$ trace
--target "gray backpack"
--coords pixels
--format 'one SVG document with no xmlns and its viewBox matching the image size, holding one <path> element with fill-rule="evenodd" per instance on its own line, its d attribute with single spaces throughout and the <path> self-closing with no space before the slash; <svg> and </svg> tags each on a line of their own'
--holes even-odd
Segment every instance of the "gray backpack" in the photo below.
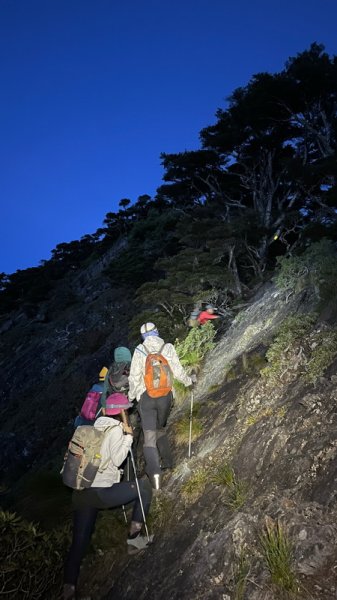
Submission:
<svg viewBox="0 0 337 600">
<path fill-rule="evenodd" d="M 90 425 L 85 425 L 77 427 L 69 443 L 61 472 L 63 483 L 67 486 L 75 490 L 81 490 L 91 487 L 97 472 L 103 472 L 107 467 L 110 461 L 110 458 L 102 464 L 102 459 L 100 451 L 103 441 L 108 433 L 114 427 L 119 425 L 112 425 L 103 430 L 100 430 Z"/>
</svg>

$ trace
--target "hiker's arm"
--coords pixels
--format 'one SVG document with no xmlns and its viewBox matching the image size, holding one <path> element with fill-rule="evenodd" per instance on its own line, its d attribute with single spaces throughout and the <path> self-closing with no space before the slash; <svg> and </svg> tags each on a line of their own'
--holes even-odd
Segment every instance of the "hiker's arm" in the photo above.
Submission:
<svg viewBox="0 0 337 600">
<path fill-rule="evenodd" d="M 118 467 L 123 463 L 132 445 L 133 441 L 133 436 L 129 434 L 124 434 L 122 427 L 118 426 L 112 430 L 110 439 L 109 448 L 111 458 L 114 465 Z"/>
<path fill-rule="evenodd" d="M 187 374 L 185 370 L 181 364 L 179 358 L 175 349 L 172 344 L 168 344 L 168 358 L 171 369 L 175 378 L 186 386 L 192 385 L 192 379 Z"/>
<path fill-rule="evenodd" d="M 139 395 L 138 391 L 141 385 L 143 378 L 143 365 L 142 356 L 141 352 L 136 349 L 133 355 L 130 368 L 129 381 L 129 389 L 128 396 L 131 400 L 135 399 Z"/>
</svg>

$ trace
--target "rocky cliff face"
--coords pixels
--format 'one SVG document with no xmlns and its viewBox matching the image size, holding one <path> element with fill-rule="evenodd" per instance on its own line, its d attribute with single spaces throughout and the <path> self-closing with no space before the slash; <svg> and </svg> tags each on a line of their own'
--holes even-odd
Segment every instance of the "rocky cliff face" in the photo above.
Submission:
<svg viewBox="0 0 337 600">
<path fill-rule="evenodd" d="M 85 561 L 80 583 L 81 590 L 95 599 L 116 600 L 202 599 L 223 600 L 275 600 L 281 598 L 300 598 L 307 600 L 337 600 L 336 508 L 337 452 L 337 361 L 333 358 L 336 323 L 308 320 L 308 316 L 316 307 L 315 297 L 307 291 L 287 297 L 268 284 L 220 337 L 203 364 L 194 393 L 194 424 L 198 425 L 192 445 L 192 457 L 188 458 L 188 435 L 183 442 L 178 433 L 184 420 L 189 426 L 190 397 L 177 401 L 170 418 L 169 431 L 177 468 L 165 475 L 163 488 L 154 498 L 149 525 L 156 538 L 146 552 L 131 558 L 126 555 L 124 521 L 101 519 L 93 541 L 94 550 Z M 0 359 L 2 399 L 1 467 L 7 477 L 19 476 L 25 470 L 57 459 L 60 467 L 62 450 L 69 437 L 70 425 L 88 387 L 95 379 L 99 369 L 110 360 L 113 347 L 120 342 L 125 344 L 131 304 L 126 291 L 113 289 L 104 274 L 103 263 L 93 265 L 62 282 L 53 297 L 41 307 L 40 315 L 33 320 L 18 312 L 3 329 Z M 302 326 L 300 337 L 292 336 L 267 361 L 266 355 L 280 326 L 289 316 Z M 111 542 L 102 552 L 99 528 L 103 527 Z M 267 557 L 280 557 L 277 575 Z M 323 376 L 318 373 L 324 359 L 329 364 Z M 317 348 L 322 350 L 314 363 L 313 354 Z"/>
<path fill-rule="evenodd" d="M 58 448 L 58 453 L 69 435 L 69 429 L 65 426 L 77 413 L 86 392 L 95 381 L 102 366 L 110 364 L 115 346 L 121 343 L 127 345 L 128 322 L 132 313 L 132 304 L 129 292 L 123 288 L 116 289 L 104 273 L 104 269 L 123 246 L 118 245 L 84 269 L 69 274 L 59 282 L 52 296 L 40 305 L 38 313 L 31 319 L 22 310 L 11 314 L 1 322 L 0 376 L 2 427 L 0 438 L 0 471 L 6 479 L 13 480 L 22 472 L 33 465 L 37 466 Z"/>
<path fill-rule="evenodd" d="M 309 363 L 304 361 L 305 341 L 285 349 L 289 360 L 277 381 L 260 374 L 264 354 L 285 317 L 298 315 L 300 323 L 314 307 L 314 299 L 307 293 L 287 299 L 271 286 L 261 292 L 250 306 L 237 317 L 230 328 L 207 358 L 195 390 L 196 418 L 203 430 L 192 446 L 192 458 L 187 458 L 188 445 L 175 443 L 179 423 L 189 408 L 189 398 L 177 405 L 171 416 L 170 435 L 175 448 L 176 469 L 165 478 L 163 489 L 155 496 L 153 510 L 157 517 L 154 544 L 142 555 L 123 564 L 122 575 L 118 575 L 121 557 L 110 554 L 111 567 L 109 583 L 105 582 L 106 600 L 210 599 L 219 600 L 260 600 L 287 598 L 331 600 L 337 597 L 336 565 L 337 561 L 336 545 L 337 417 L 337 360 L 333 361 L 314 387 L 305 376 Z M 263 543 L 270 542 L 269 553 L 280 554 L 283 573 L 279 578 L 269 570 Z M 96 582 L 83 575 L 82 585 L 91 587 Z M 329 325 L 317 324 L 312 329 L 323 331 L 329 331 Z M 289 547 L 289 557 L 284 551 L 284 546 Z"/>
</svg>

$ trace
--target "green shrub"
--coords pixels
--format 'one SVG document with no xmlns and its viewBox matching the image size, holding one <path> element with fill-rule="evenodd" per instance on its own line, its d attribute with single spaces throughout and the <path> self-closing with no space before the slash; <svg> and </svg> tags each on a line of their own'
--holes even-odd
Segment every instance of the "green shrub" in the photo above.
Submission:
<svg viewBox="0 0 337 600">
<path fill-rule="evenodd" d="M 329 293 L 330 288 L 334 289 L 337 276 L 337 255 L 335 246 L 333 241 L 324 238 L 318 242 L 311 244 L 300 256 L 278 257 L 279 269 L 275 277 L 275 281 L 278 288 L 290 291 L 294 291 L 309 285 L 313 286 L 318 296 Z"/>
<path fill-rule="evenodd" d="M 262 376 L 270 379 L 276 382 L 284 370 L 291 366 L 291 362 L 290 357 L 294 349 L 294 346 L 303 340 L 311 331 L 316 320 L 316 315 L 312 314 L 307 315 L 303 315 L 291 316 L 284 320 L 273 342 L 266 353 L 268 364 L 261 372 Z"/>
<path fill-rule="evenodd" d="M 60 596 L 60 590 L 62 583 L 63 559 L 64 552 L 69 543 L 68 527 L 47 533 L 42 532 L 33 524 L 25 521 L 14 513 L 0 511 L 0 536 L 1 540 L 0 559 L 0 586 L 2 597 L 8 600 L 46 600 L 44 599 L 57 600 Z"/>
<path fill-rule="evenodd" d="M 191 370 L 195 369 L 196 371 L 200 366 L 201 362 L 207 352 L 214 348 L 215 345 L 213 341 L 216 333 L 215 329 L 212 323 L 210 321 L 200 327 L 194 327 L 193 326 L 184 340 L 176 344 L 176 349 L 182 364 Z"/>
<path fill-rule="evenodd" d="M 266 355 L 268 362 L 268 366 L 261 370 L 261 375 L 276 384 L 284 374 L 291 371 L 297 371 L 304 381 L 314 384 L 324 373 L 331 364 L 337 355 L 337 330 L 324 325 L 313 328 L 316 318 L 315 314 L 309 315 L 300 315 L 288 318 L 283 322 L 275 339 L 268 350 Z"/>
<path fill-rule="evenodd" d="M 318 378 L 321 377 L 337 355 L 337 330 L 332 330 L 328 331 L 324 330 L 318 332 L 314 337 L 313 349 L 306 365 L 306 371 L 303 377 L 307 382 L 315 384 Z"/>
<path fill-rule="evenodd" d="M 189 387 L 187 387 L 182 383 L 179 381 L 175 379 L 173 387 L 174 391 L 174 396 L 176 400 L 181 401 L 185 399 L 189 393 L 190 392 Z"/>
</svg>

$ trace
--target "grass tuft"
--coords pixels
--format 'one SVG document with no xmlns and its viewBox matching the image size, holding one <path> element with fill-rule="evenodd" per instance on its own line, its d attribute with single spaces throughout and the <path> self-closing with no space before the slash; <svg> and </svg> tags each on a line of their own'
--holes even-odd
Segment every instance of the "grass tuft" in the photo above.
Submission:
<svg viewBox="0 0 337 600">
<path fill-rule="evenodd" d="M 188 412 L 176 423 L 175 428 L 175 439 L 177 444 L 180 445 L 189 442 L 190 424 L 190 412 Z M 193 408 L 192 429 L 192 436 L 191 440 L 194 441 L 201 435 L 203 429 L 199 414 L 201 407 L 199 403 L 196 403 Z"/>
<path fill-rule="evenodd" d="M 267 517 L 264 531 L 260 536 L 260 540 L 264 561 L 270 574 L 272 583 L 280 590 L 292 595 L 296 595 L 299 590 L 299 586 L 298 581 L 292 567 L 293 557 L 293 549 L 286 530 L 279 520 L 275 521 Z"/>
<path fill-rule="evenodd" d="M 204 491 L 207 480 L 207 470 L 204 468 L 200 468 L 194 473 L 188 481 L 183 484 L 181 490 L 182 496 L 185 500 L 189 500 L 191 502 L 195 501 L 202 493 Z"/>
<path fill-rule="evenodd" d="M 233 567 L 233 582 L 234 586 L 233 595 L 233 600 L 244 600 L 244 597 L 246 588 L 247 580 L 250 570 L 250 564 L 247 555 L 242 548 L 238 560 Z"/>
<path fill-rule="evenodd" d="M 227 494 L 224 503 L 231 510 L 236 510 L 242 507 L 246 501 L 247 491 L 247 487 L 246 483 L 241 481 L 237 478 L 233 468 L 226 463 L 216 467 L 216 470 L 213 471 L 212 478 L 212 482 L 219 486 L 225 486 L 227 489 Z"/>
</svg>

